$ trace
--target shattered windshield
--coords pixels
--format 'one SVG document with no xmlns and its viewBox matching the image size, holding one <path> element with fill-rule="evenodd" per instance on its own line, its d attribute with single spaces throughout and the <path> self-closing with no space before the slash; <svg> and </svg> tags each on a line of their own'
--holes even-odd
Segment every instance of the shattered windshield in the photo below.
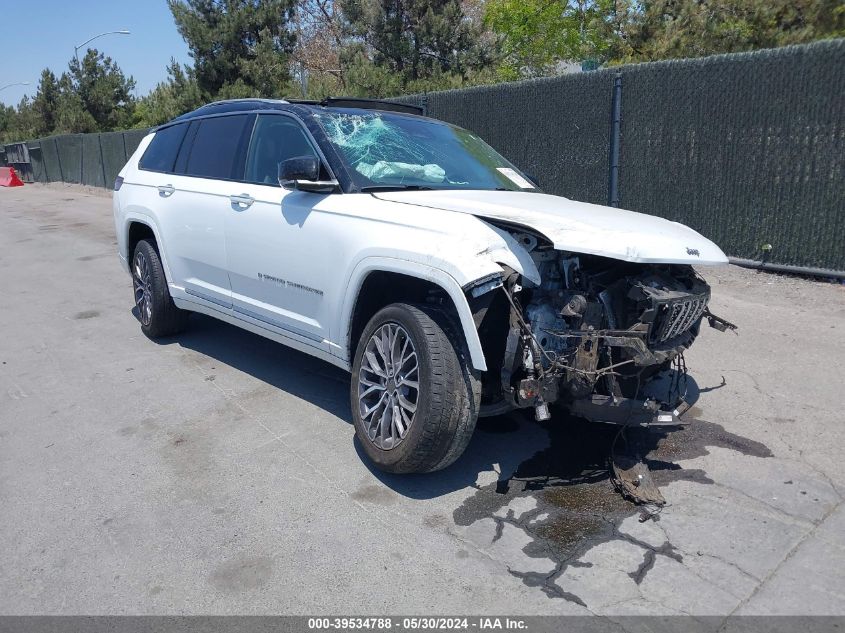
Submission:
<svg viewBox="0 0 845 633">
<path fill-rule="evenodd" d="M 477 136 L 463 129 L 431 120 L 382 112 L 369 112 L 335 110 L 317 112 L 315 116 L 322 126 L 329 140 L 347 164 L 351 176 L 357 188 L 363 191 L 385 189 L 442 189 L 531 190 L 536 188 L 524 175 Z"/>
</svg>

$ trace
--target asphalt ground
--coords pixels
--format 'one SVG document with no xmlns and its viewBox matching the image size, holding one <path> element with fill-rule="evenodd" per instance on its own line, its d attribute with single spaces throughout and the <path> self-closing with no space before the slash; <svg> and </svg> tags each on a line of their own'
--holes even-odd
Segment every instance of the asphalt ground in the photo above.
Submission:
<svg viewBox="0 0 845 633">
<path fill-rule="evenodd" d="M 388 476 L 369 468 L 355 442 L 348 401 L 349 376 L 332 366 L 207 317 L 193 315 L 188 333 L 158 343 L 143 337 L 133 313 L 131 283 L 117 261 L 109 195 L 80 187 L 31 185 L 0 191 L 0 587 L 1 614 L 581 614 L 845 614 L 845 486 L 840 478 L 845 447 L 842 405 L 845 346 L 845 286 L 726 267 L 702 271 L 713 285 L 712 311 L 739 325 L 739 335 L 706 329 L 686 356 L 695 404 L 683 431 L 626 433 L 625 446 L 643 452 L 668 505 L 650 520 L 613 490 L 605 464 L 616 431 L 559 415 L 543 426 L 520 414 L 482 421 L 464 457 L 445 471 L 427 476 Z"/>
</svg>

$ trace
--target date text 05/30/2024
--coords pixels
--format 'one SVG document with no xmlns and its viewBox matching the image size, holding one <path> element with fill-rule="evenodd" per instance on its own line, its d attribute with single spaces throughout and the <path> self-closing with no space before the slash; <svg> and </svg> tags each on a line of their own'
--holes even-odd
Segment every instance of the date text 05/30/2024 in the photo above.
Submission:
<svg viewBox="0 0 845 633">
<path fill-rule="evenodd" d="M 525 621 L 519 618 L 499 617 L 405 617 L 399 618 L 385 616 L 381 617 L 332 617 L 308 618 L 308 628 L 312 630 L 372 630 L 376 631 L 396 629 L 402 630 L 525 630 L 527 626 Z"/>
</svg>

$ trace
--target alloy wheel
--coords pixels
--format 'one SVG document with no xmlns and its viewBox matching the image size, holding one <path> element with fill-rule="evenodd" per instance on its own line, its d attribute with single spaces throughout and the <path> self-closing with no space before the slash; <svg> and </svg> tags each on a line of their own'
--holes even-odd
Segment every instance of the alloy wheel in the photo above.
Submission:
<svg viewBox="0 0 845 633">
<path fill-rule="evenodd" d="M 366 345 L 358 377 L 358 397 L 360 414 L 367 436 L 374 445 L 383 450 L 390 450 L 399 445 L 407 435 L 413 423 L 419 400 L 419 365 L 415 348 L 407 330 L 395 323 L 386 323 L 378 328 L 369 339 Z"/>
<path fill-rule="evenodd" d="M 139 250 L 135 255 L 133 265 L 133 286 L 136 305 L 138 309 L 140 318 L 144 326 L 149 326 L 152 318 L 152 277 L 150 264 L 146 256 Z"/>
</svg>

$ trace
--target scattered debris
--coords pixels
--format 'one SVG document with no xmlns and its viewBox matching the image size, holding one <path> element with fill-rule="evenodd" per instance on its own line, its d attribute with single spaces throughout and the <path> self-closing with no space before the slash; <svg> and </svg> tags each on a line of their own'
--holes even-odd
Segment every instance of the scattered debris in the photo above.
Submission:
<svg viewBox="0 0 845 633">
<path fill-rule="evenodd" d="M 666 501 L 654 481 L 648 468 L 644 462 L 628 455 L 613 455 L 611 462 L 614 486 L 625 498 L 637 504 L 652 504 L 660 506 L 665 505 Z"/>
</svg>

